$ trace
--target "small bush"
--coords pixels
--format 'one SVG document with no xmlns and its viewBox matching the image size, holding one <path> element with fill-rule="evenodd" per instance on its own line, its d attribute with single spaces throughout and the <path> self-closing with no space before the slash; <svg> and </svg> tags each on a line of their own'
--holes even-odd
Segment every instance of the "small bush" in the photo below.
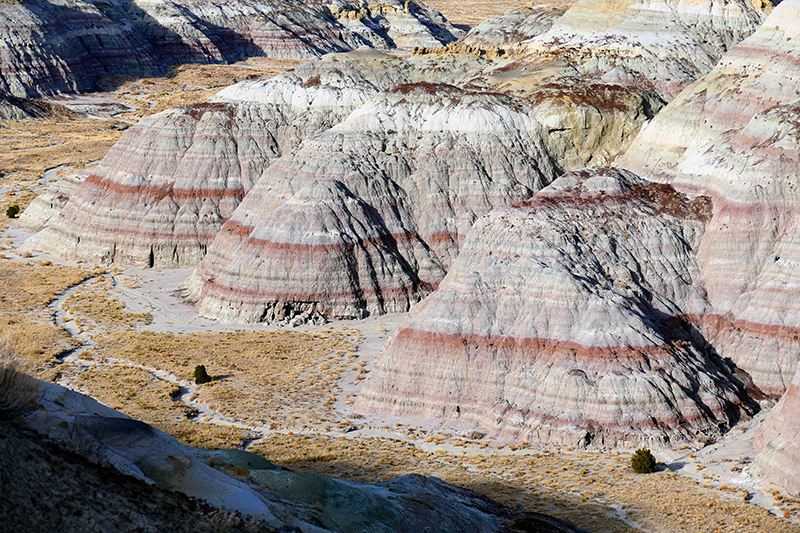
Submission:
<svg viewBox="0 0 800 533">
<path fill-rule="evenodd" d="M 206 369 L 204 365 L 197 365 L 194 371 L 195 384 L 202 384 L 207 383 L 212 381 L 212 377 L 208 374 Z"/>
<path fill-rule="evenodd" d="M 638 473 L 651 473 L 655 471 L 656 461 L 649 449 L 639 449 L 631 456 L 631 468 Z"/>
<path fill-rule="evenodd" d="M 8 207 L 6 211 L 6 214 L 8 218 L 13 218 L 11 219 L 17 218 L 21 210 L 19 205 L 13 204 Z"/>
<path fill-rule="evenodd" d="M 15 355 L 16 351 L 9 337 L 0 338 L 0 419 L 5 420 L 14 419 L 37 406 L 36 398 L 38 391 L 38 384 L 35 380 L 21 371 Z"/>
</svg>

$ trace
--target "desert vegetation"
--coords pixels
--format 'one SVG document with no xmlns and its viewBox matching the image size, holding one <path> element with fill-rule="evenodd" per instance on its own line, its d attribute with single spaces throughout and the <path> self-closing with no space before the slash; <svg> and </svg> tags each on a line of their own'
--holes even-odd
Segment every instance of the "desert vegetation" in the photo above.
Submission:
<svg viewBox="0 0 800 533">
<path fill-rule="evenodd" d="M 23 372 L 16 355 L 16 349 L 10 336 L 6 333 L 0 340 L 0 420 L 13 420 L 36 406 L 37 382 Z"/>
</svg>

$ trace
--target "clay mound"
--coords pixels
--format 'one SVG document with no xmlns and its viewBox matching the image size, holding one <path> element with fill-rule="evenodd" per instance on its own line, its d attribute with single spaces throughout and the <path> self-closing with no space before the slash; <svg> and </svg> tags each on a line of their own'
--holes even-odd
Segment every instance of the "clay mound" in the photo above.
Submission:
<svg viewBox="0 0 800 533">
<path fill-rule="evenodd" d="M 704 313 L 709 307 L 691 247 L 700 239 L 711 208 L 704 197 L 690 201 L 670 187 L 647 182 L 627 172 L 598 168 L 566 174 L 528 201 L 495 210 L 475 223 L 457 259 L 436 292 L 414 308 L 377 362 L 356 403 L 357 411 L 458 420 L 513 439 L 581 445 L 629 445 L 641 442 L 662 445 L 713 437 L 755 409 L 729 365 L 709 350 L 688 317 Z"/>
<path fill-rule="evenodd" d="M 229 0 L 213 3 L 197 0 L 183 0 L 179 3 L 121 0 L 97 3 L 33 0 L 22 3 L 7 2 L 0 5 L 0 91 L 23 97 L 91 90 L 102 76 L 113 74 L 136 75 L 160 75 L 171 64 L 233 62 L 249 56 L 264 55 L 271 57 L 310 58 L 365 46 L 389 49 L 446 44 L 463 35 L 437 12 L 419 3 L 388 0 L 380 4 L 354 3 L 339 1 L 331 3 L 284 0 Z"/>
<path fill-rule="evenodd" d="M 191 293 L 198 298 L 201 315 L 245 321 L 361 317 L 369 314 L 404 311 L 436 287 L 473 221 L 494 207 L 527 198 L 553 178 L 553 170 L 541 146 L 538 126 L 506 96 L 466 92 L 450 85 L 404 84 L 361 105 L 343 122 L 319 136 L 307 140 L 297 153 L 285 156 L 272 165 L 223 228 L 190 281 Z"/>
<path fill-rule="evenodd" d="M 644 130 L 618 165 L 653 179 L 666 182 L 687 193 L 707 195 L 713 199 L 714 213 L 696 253 L 713 311 L 706 319 L 705 333 L 723 357 L 728 357 L 749 373 L 764 392 L 776 396 L 781 395 L 797 370 L 800 347 L 800 232 L 798 225 L 800 202 L 797 193 L 800 139 L 797 128 L 797 116 L 800 106 L 797 91 L 800 86 L 796 65 L 800 62 L 800 46 L 796 43 L 800 32 L 800 1 L 784 0 L 756 33 L 731 50 L 712 72 L 679 96 Z"/>
<path fill-rule="evenodd" d="M 304 138 L 323 131 L 344 118 L 348 112 L 378 92 L 390 80 L 403 80 L 403 63 L 378 52 L 364 51 L 342 56 L 333 55 L 262 82 L 243 82 L 224 90 L 209 101 L 163 112 L 138 122 L 65 200 L 63 190 L 46 196 L 22 217 L 30 225 L 48 221 L 48 227 L 27 244 L 63 257 L 105 263 L 114 262 L 154 267 L 195 266 L 205 254 L 208 245 L 270 163 L 284 152 L 296 148 Z M 390 69 L 391 77 L 383 76 Z"/>
</svg>

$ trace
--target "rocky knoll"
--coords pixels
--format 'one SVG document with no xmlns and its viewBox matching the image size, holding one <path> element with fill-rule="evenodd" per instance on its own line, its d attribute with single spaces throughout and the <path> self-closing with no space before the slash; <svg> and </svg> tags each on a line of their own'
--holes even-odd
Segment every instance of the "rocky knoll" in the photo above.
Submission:
<svg viewBox="0 0 800 533">
<path fill-rule="evenodd" d="M 340 0 L 331 3 L 269 0 L 230 0 L 214 3 L 197 0 L 175 2 L 116 0 L 105 2 L 31 0 L 0 3 L 0 93 L 28 97 L 58 93 L 91 90 L 103 75 L 163 74 L 168 65 L 179 63 L 232 62 L 251 55 L 305 58 L 367 46 L 382 48 L 443 45 L 463 34 L 436 12 L 419 3 L 390 0 L 379 4 L 353 3 Z"/>
<path fill-rule="evenodd" d="M 347 119 L 319 136 L 307 140 L 299 151 L 276 160 L 223 227 L 190 281 L 190 292 L 199 299 L 198 308 L 203 315 L 247 321 L 342 317 L 359 318 L 368 314 L 404 311 L 438 285 L 473 220 L 497 206 L 527 198 L 553 178 L 554 172 L 540 142 L 538 125 L 504 96 L 469 92 L 445 84 L 413 83 L 398 86 L 358 107 Z"/>
<path fill-rule="evenodd" d="M 453 419 L 519 440 L 551 441 L 572 444 L 630 445 L 643 441 L 661 445 L 713 437 L 755 409 L 733 367 L 713 354 L 689 319 L 710 309 L 692 249 L 701 238 L 712 207 L 706 197 L 690 200 L 667 185 L 653 184 L 624 171 L 596 168 L 565 175 L 527 201 L 495 210 L 476 222 L 439 289 L 412 310 L 381 356 L 355 404 L 359 411 Z"/>
<path fill-rule="evenodd" d="M 428 531 L 513 533 L 518 531 L 564 533 L 578 533 L 572 526 L 551 517 L 506 508 L 477 493 L 452 486 L 437 479 L 413 474 L 375 485 L 328 478 L 285 470 L 256 455 L 239 450 L 210 451 L 186 448 L 165 433 L 104 406 L 87 397 L 54 384 L 40 383 L 39 407 L 19 422 L 0 421 L 0 480 L 5 488 L 0 503 L 5 531 L 51 530 L 54 526 L 67 530 L 100 529 L 104 530 L 245 531 L 304 531 L 317 533 L 351 531 L 402 532 Z M 239 480 L 229 476 L 231 470 L 238 472 Z"/>
<path fill-rule="evenodd" d="M 796 372 L 800 345 L 800 235 L 798 224 L 800 209 L 797 184 L 800 173 L 798 122 L 800 78 L 797 67 L 800 62 L 800 1 L 784 0 L 756 33 L 732 49 L 712 72 L 684 92 L 652 121 L 618 164 L 649 178 L 665 182 L 690 195 L 705 194 L 713 200 L 713 215 L 697 251 L 698 262 L 713 309 L 705 318 L 705 333 L 720 353 L 751 374 L 757 386 L 770 395 L 781 395 Z"/>
<path fill-rule="evenodd" d="M 204 255 L 211 240 L 271 162 L 281 154 L 296 148 L 304 138 L 320 132 L 342 120 L 353 109 L 390 84 L 407 79 L 407 65 L 380 52 L 366 50 L 344 55 L 331 55 L 266 81 L 241 83 L 224 90 L 209 101 L 161 112 L 137 123 L 66 199 L 61 186 L 55 195 L 45 194 L 23 214 L 22 222 L 34 227 L 50 220 L 48 227 L 32 239 L 30 245 L 65 257 L 105 263 L 114 262 L 158 267 L 195 266 Z"/>
</svg>

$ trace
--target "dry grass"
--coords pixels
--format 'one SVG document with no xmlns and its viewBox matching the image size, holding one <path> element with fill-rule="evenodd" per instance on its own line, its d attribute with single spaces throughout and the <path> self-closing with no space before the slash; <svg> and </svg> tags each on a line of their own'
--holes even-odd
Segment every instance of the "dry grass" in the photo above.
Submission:
<svg viewBox="0 0 800 533">
<path fill-rule="evenodd" d="M 152 324 L 152 315 L 148 313 L 135 313 L 126 310 L 126 304 L 117 298 L 109 295 L 114 283 L 111 277 L 107 275 L 102 275 L 79 288 L 68 297 L 64 303 L 64 308 L 75 318 L 78 325 L 84 330 L 99 326 L 105 330 L 133 330 L 140 326 Z"/>
<path fill-rule="evenodd" d="M 37 263 L 20 263 L 0 258 L 0 278 L 3 282 L 0 286 L 0 329 L 15 338 L 15 352 L 24 365 L 38 378 L 48 380 L 55 379 L 58 373 L 54 366 L 56 357 L 62 353 L 77 347 L 78 343 L 68 335 L 64 329 L 53 324 L 53 312 L 46 307 L 59 293 L 93 275 L 92 271 L 86 269 L 48 265 Z"/>
<path fill-rule="evenodd" d="M 196 365 L 204 364 L 214 381 L 199 387 L 199 401 L 218 411 L 254 425 L 269 425 L 276 429 L 316 425 L 322 419 L 336 417 L 333 406 L 337 395 L 341 392 L 340 379 L 345 372 L 357 373 L 362 365 L 354 353 L 360 337 L 356 330 L 329 330 L 323 333 L 313 334 L 290 331 L 176 334 L 142 332 L 103 336 L 97 341 L 96 356 L 102 359 L 111 357 L 129 360 L 146 366 L 165 370 L 189 382 Z"/>
<path fill-rule="evenodd" d="M 16 355 L 17 349 L 10 336 L 7 332 L 0 340 L 0 420 L 9 420 L 17 417 L 36 406 L 36 399 L 38 388 L 36 381 L 22 371 L 19 361 Z"/>
<path fill-rule="evenodd" d="M 83 372 L 75 372 L 71 380 L 81 391 L 92 396 L 102 403 L 156 427 L 174 436 L 183 444 L 211 449 L 240 447 L 242 443 L 252 437 L 251 432 L 247 430 L 212 424 L 202 424 L 190 419 L 193 413 L 185 404 L 173 400 L 170 394 L 173 385 L 157 378 L 145 370 L 121 365 L 95 367 Z"/>
<path fill-rule="evenodd" d="M 40 309 L 50 303 L 58 294 L 101 271 L 42 263 L 23 263 L 6 260 L 0 260 L 0 279 L 4 280 L 0 287 L 0 314 L 16 313 Z"/>
</svg>

